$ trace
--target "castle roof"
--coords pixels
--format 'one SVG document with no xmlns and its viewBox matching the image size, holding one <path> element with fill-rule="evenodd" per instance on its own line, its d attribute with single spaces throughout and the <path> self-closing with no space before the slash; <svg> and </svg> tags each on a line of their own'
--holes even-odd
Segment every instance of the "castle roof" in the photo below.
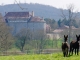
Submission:
<svg viewBox="0 0 80 60">
<path fill-rule="evenodd" d="M 28 12 L 10 12 L 6 13 L 5 17 L 12 17 L 14 18 L 21 17 L 19 18 L 24 17 L 29 17 L 30 15 L 30 13 Z"/>
</svg>

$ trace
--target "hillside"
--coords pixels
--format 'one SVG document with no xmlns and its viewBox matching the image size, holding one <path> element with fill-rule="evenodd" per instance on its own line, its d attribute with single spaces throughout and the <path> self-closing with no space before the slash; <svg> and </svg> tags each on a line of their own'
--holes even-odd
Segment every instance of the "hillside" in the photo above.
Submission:
<svg viewBox="0 0 80 60">
<path fill-rule="evenodd" d="M 58 20 L 62 17 L 60 16 L 61 14 L 60 9 L 58 9 L 54 7 L 47 5 L 38 4 L 36 3 L 37 4 L 29 3 L 31 4 L 25 3 L 24 4 L 20 4 L 20 7 L 18 6 L 17 4 L 1 5 L 0 8 L 0 14 L 1 12 L 4 17 L 6 11 L 7 12 L 11 12 L 22 11 L 31 11 L 29 12 L 34 11 L 36 17 L 37 16 L 38 16 L 46 18 L 52 18 L 56 20 Z M 26 8 L 28 9 L 23 9 L 23 10 L 20 8 L 21 6 L 22 8 Z M 67 11 L 65 10 L 64 10 L 65 12 Z"/>
</svg>

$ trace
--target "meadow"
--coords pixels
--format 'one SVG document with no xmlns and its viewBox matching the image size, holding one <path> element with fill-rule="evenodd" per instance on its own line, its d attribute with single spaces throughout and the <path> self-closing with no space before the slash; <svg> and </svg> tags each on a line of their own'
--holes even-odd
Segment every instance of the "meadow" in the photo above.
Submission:
<svg viewBox="0 0 80 60">
<path fill-rule="evenodd" d="M 52 54 L 34 54 L 26 55 L 28 54 L 22 55 L 16 55 L 4 56 L 0 56 L 0 60 L 80 60 L 80 54 L 79 56 L 75 55 L 68 57 L 63 57 L 62 53 L 56 53 Z"/>
</svg>

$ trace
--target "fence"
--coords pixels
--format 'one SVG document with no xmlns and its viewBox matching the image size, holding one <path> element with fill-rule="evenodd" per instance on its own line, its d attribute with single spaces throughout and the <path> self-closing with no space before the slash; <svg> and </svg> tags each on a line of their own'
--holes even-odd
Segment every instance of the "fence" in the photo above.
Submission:
<svg viewBox="0 0 80 60">
<path fill-rule="evenodd" d="M 26 54 L 46 54 L 58 52 L 61 52 L 61 48 L 62 40 L 29 40 L 27 41 L 26 42 L 26 43 L 24 47 L 24 51 L 22 52 L 18 50 L 19 51 L 13 50 L 15 51 L 5 51 L 1 52 L 0 50 L 0 55 L 13 55 Z"/>
<path fill-rule="evenodd" d="M 49 54 L 59 52 L 61 52 L 61 49 L 41 49 L 39 50 L 25 50 L 24 52 L 18 51 L 8 51 L 0 52 L 0 55 L 18 55 L 31 54 Z"/>
</svg>

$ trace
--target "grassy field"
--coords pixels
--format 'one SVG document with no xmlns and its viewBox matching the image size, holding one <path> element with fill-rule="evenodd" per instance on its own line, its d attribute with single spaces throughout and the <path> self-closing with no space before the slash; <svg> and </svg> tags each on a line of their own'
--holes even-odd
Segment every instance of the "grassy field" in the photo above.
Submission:
<svg viewBox="0 0 80 60">
<path fill-rule="evenodd" d="M 68 57 L 62 57 L 64 56 L 60 53 L 55 53 L 53 54 L 38 54 L 26 55 L 18 55 L 12 56 L 14 55 L 6 56 L 0 56 L 0 60 L 80 60 L 80 54 L 79 56 L 75 55 Z"/>
</svg>

